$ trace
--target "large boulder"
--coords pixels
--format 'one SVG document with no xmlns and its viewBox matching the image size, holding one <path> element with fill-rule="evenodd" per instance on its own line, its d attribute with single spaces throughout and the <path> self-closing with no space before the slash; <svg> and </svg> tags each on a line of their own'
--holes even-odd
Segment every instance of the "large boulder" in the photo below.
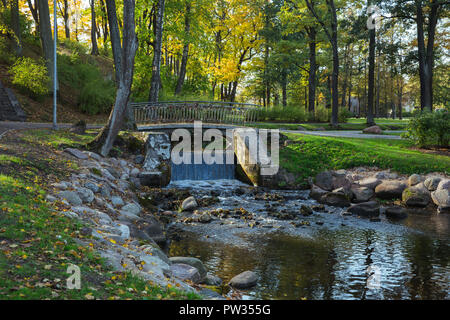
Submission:
<svg viewBox="0 0 450 320">
<path fill-rule="evenodd" d="M 450 179 L 444 179 L 440 181 L 436 190 L 449 190 L 450 192 Z"/>
<path fill-rule="evenodd" d="M 347 211 L 353 214 L 363 217 L 371 218 L 374 217 L 378 217 L 380 213 L 380 206 L 378 202 L 374 201 L 368 201 L 370 202 L 366 202 L 352 205 L 351 207 L 347 209 Z"/>
<path fill-rule="evenodd" d="M 370 134 L 382 134 L 383 132 L 381 128 L 379 126 L 375 125 L 376 126 L 372 126 L 364 129 L 363 132 L 363 133 Z"/>
<path fill-rule="evenodd" d="M 331 191 L 333 188 L 333 175 L 331 171 L 325 171 L 317 174 L 315 180 L 315 185 L 316 185 L 320 188 L 327 191 Z"/>
<path fill-rule="evenodd" d="M 420 183 L 424 180 L 423 177 L 417 174 L 412 174 L 408 179 L 408 185 L 411 186 L 409 187 L 414 186 Z"/>
<path fill-rule="evenodd" d="M 445 208 L 450 207 L 450 191 L 446 189 L 439 189 L 431 193 L 431 196 L 434 203 L 439 207 L 445 211 L 446 211 Z M 438 210 L 441 211 L 443 210 Z"/>
<path fill-rule="evenodd" d="M 439 184 L 442 179 L 439 177 L 428 177 L 424 182 L 425 187 L 430 191 L 435 191 L 437 188 Z"/>
<path fill-rule="evenodd" d="M 321 197 L 327 193 L 328 193 L 327 191 L 315 185 L 313 185 L 310 192 L 309 197 L 317 201 L 319 201 Z"/>
<path fill-rule="evenodd" d="M 207 274 L 207 270 L 202 261 L 196 258 L 192 257 L 172 257 L 168 259 L 174 264 L 184 264 L 189 265 L 196 268 L 198 271 L 202 279 L 204 279 L 205 278 Z"/>
<path fill-rule="evenodd" d="M 375 189 L 378 185 L 382 183 L 382 182 L 380 179 L 373 177 L 369 178 L 366 178 L 362 180 L 361 180 L 357 183 L 362 187 L 366 187 L 371 189 Z"/>
<path fill-rule="evenodd" d="M 402 200 L 405 204 L 405 205 L 413 207 L 424 207 L 428 205 L 428 204 L 431 200 L 430 193 L 423 183 L 420 183 L 416 185 L 405 189 L 402 194 Z"/>
<path fill-rule="evenodd" d="M 200 275 L 199 271 L 194 267 L 190 265 L 179 263 L 175 264 L 170 265 L 170 270 L 175 277 L 179 279 L 184 281 L 188 280 L 194 282 L 192 283 L 197 283 L 201 282 L 202 278 Z"/>
<path fill-rule="evenodd" d="M 385 199 L 392 199 L 401 198 L 402 194 L 406 187 L 406 185 L 404 182 L 397 180 L 393 180 L 391 181 L 384 181 L 375 188 L 375 193 L 378 198 Z"/>
<path fill-rule="evenodd" d="M 330 206 L 339 207 L 347 207 L 351 205 L 349 198 L 343 193 L 337 192 L 339 193 L 329 192 L 324 195 L 320 198 L 319 202 Z"/>
<path fill-rule="evenodd" d="M 246 271 L 237 275 L 230 280 L 229 285 L 235 288 L 239 289 L 243 289 L 250 288 L 256 285 L 258 280 L 258 278 L 257 274 L 251 271 Z"/>
<path fill-rule="evenodd" d="M 366 202 L 374 196 L 374 192 L 373 189 L 366 187 L 358 187 L 354 186 L 351 190 L 353 195 L 353 202 L 357 203 Z"/>
<path fill-rule="evenodd" d="M 87 155 L 81 151 L 77 149 L 71 148 L 68 148 L 64 149 L 64 152 L 68 153 L 73 156 L 77 158 L 78 159 L 85 160 L 89 158 L 88 155 Z"/>
<path fill-rule="evenodd" d="M 389 207 L 385 209 L 385 214 L 387 218 L 394 220 L 398 220 L 407 218 L 408 214 L 407 215 L 407 211 L 405 208 L 397 206 L 393 206 L 395 207 Z"/>
</svg>

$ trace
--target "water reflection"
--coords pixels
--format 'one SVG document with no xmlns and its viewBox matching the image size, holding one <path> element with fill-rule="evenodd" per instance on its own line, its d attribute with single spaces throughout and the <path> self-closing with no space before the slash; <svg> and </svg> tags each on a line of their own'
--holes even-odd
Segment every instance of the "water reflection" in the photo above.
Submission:
<svg viewBox="0 0 450 320">
<path fill-rule="evenodd" d="M 260 275 L 259 285 L 247 293 L 254 298 L 275 299 L 450 299 L 449 279 L 450 273 L 449 262 L 450 252 L 448 228 L 448 216 L 425 220 L 419 215 L 417 219 L 412 215 L 405 224 L 411 226 L 421 226 L 422 231 L 434 231 L 421 233 L 413 232 L 398 235 L 372 229 L 368 230 L 345 227 L 336 230 L 320 229 L 311 240 L 279 233 L 261 236 L 247 236 L 247 247 L 238 247 L 228 244 L 204 242 L 196 235 L 190 234 L 188 238 L 178 242 L 173 242 L 169 252 L 171 256 L 194 256 L 200 258 L 211 271 L 227 281 L 240 272 L 251 269 Z M 367 284 L 371 275 L 368 270 L 379 270 L 379 287 Z"/>
</svg>

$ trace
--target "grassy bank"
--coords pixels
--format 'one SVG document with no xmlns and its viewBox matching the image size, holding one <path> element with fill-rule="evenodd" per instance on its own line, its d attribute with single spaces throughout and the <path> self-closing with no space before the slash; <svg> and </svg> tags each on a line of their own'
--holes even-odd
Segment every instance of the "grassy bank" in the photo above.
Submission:
<svg viewBox="0 0 450 320">
<path fill-rule="evenodd" d="M 264 129 L 278 129 L 293 130 L 297 130 L 301 127 L 306 130 L 325 130 L 329 131 L 340 130 L 350 130 L 361 131 L 368 126 L 363 122 L 349 122 L 347 123 L 340 123 L 338 128 L 333 128 L 327 123 L 258 123 L 249 125 L 249 126 Z M 381 122 L 376 124 L 379 125 L 382 130 L 403 130 L 407 127 L 407 122 L 401 123 L 383 123 Z"/>
<path fill-rule="evenodd" d="M 290 139 L 298 142 L 283 148 L 280 152 L 280 162 L 282 167 L 298 175 L 300 183 L 307 183 L 307 178 L 327 169 L 346 169 L 361 166 L 374 166 L 384 169 L 389 169 L 404 174 L 438 172 L 450 174 L 450 156 L 425 153 L 411 149 L 411 143 L 403 140 L 363 139 L 307 136 L 299 134 L 286 134 Z"/>
<path fill-rule="evenodd" d="M 59 151 L 59 144 L 74 144 L 86 142 L 90 136 L 76 136 L 63 131 L 55 132 L 48 130 L 30 130 L 16 133 L 10 133 L 0 140 L 0 299 L 183 299 L 199 298 L 195 295 L 183 293 L 175 288 L 160 288 L 130 274 L 111 270 L 93 248 L 80 245 L 73 239 L 83 239 L 88 242 L 91 236 L 83 236 L 81 232 L 83 224 L 61 215 L 58 203 L 51 204 L 45 201 L 46 189 L 50 183 L 65 179 L 78 167 Z M 66 289 L 67 268 L 71 263 L 81 268 L 81 290 L 70 290 Z"/>
</svg>

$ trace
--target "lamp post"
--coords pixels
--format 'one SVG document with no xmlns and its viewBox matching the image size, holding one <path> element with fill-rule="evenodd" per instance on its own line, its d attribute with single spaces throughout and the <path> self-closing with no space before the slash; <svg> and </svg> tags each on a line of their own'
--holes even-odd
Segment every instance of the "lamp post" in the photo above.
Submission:
<svg viewBox="0 0 450 320">
<path fill-rule="evenodd" d="M 57 92 L 58 88 L 57 81 L 57 14 L 56 5 L 57 7 L 56 1 L 58 0 L 54 0 L 54 47 L 53 74 L 53 130 L 57 130 L 58 129 L 57 124 Z"/>
</svg>

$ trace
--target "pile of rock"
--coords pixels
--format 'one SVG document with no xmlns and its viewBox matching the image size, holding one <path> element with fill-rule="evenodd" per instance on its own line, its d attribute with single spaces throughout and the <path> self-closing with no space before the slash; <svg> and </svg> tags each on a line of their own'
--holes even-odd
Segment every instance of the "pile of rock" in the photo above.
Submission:
<svg viewBox="0 0 450 320">
<path fill-rule="evenodd" d="M 409 177 L 403 176 L 387 171 L 370 171 L 364 168 L 359 168 L 360 172 L 357 170 L 348 171 L 344 170 L 320 172 L 315 178 L 315 182 L 311 186 L 310 197 L 316 200 L 320 203 L 338 207 L 350 207 L 346 212 L 372 218 L 378 216 L 380 212 L 380 206 L 376 199 L 389 200 L 396 200 L 401 199 L 404 207 L 426 207 L 433 203 L 437 206 L 437 212 L 450 212 L 450 198 L 449 194 L 450 184 L 448 177 L 437 175 L 431 175 L 425 176 L 414 174 Z M 386 215 L 391 217 L 402 218 L 406 217 L 406 210 L 402 207 L 390 207 L 385 210 Z"/>
<path fill-rule="evenodd" d="M 70 181 L 63 181 L 52 184 L 53 192 L 47 195 L 47 202 L 58 202 L 58 208 L 62 209 L 61 214 L 73 219 L 79 219 L 86 224 L 81 233 L 84 237 L 74 240 L 82 245 L 94 247 L 116 271 L 129 271 L 134 274 L 161 286 L 165 286 L 169 283 L 187 291 L 196 291 L 189 283 L 204 283 L 212 285 L 220 284 L 221 280 L 207 272 L 201 261 L 195 258 L 180 257 L 169 259 L 158 245 L 166 242 L 166 237 L 163 226 L 153 215 L 146 213 L 139 203 L 133 187 L 140 186 L 138 177 L 141 171 L 134 161 L 112 158 L 104 158 L 95 153 L 82 151 L 75 149 L 64 150 L 77 160 L 80 168 L 77 173 L 72 174 Z M 208 298 L 215 297 L 210 291 Z M 221 298 L 220 294 L 214 298 Z"/>
</svg>

